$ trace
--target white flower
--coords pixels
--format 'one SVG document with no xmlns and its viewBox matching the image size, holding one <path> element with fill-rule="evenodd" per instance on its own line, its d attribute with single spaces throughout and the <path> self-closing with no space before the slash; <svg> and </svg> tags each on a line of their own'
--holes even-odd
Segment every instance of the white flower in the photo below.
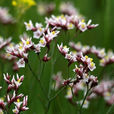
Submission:
<svg viewBox="0 0 114 114">
<path fill-rule="evenodd" d="M 87 109 L 89 105 L 89 101 L 87 100 L 85 100 L 82 108 L 86 108 Z M 83 100 L 82 100 L 78 103 L 81 104 L 82 104 Z"/>
<path fill-rule="evenodd" d="M 27 32 L 28 30 L 32 30 L 34 28 L 33 24 L 31 20 L 29 20 L 29 23 L 25 22 L 24 23 L 26 27 Z"/>
<path fill-rule="evenodd" d="M 37 39 L 41 38 L 39 37 L 42 36 L 44 32 L 44 28 L 42 28 L 42 24 L 38 23 L 35 24 L 37 31 L 34 32 L 33 35 L 34 33 L 33 37 Z"/>
<path fill-rule="evenodd" d="M 86 82 L 84 83 L 88 82 L 89 78 L 89 75 L 87 74 L 83 74 L 83 82 Z"/>
<path fill-rule="evenodd" d="M 18 99 L 16 100 L 18 101 L 13 103 L 15 104 L 17 108 L 21 108 L 20 107 L 22 103 L 21 101 L 20 103 L 20 99 Z"/>
<path fill-rule="evenodd" d="M 12 113 L 18 114 L 19 112 L 18 108 L 15 106 L 15 109 L 11 110 L 14 112 Z"/>
<path fill-rule="evenodd" d="M 45 47 L 46 45 L 46 41 L 44 37 L 40 39 L 39 44 L 40 47 Z"/>
<path fill-rule="evenodd" d="M 34 48 L 35 53 L 37 53 L 41 52 L 41 49 L 39 44 L 34 44 L 34 46 L 35 50 Z"/>
<path fill-rule="evenodd" d="M 58 44 L 57 46 L 60 52 L 64 54 L 67 54 L 69 52 L 69 48 L 66 47 L 68 46 L 63 46 L 63 43 L 61 43 L 60 47 Z"/>
<path fill-rule="evenodd" d="M 79 30 L 83 32 L 87 30 L 87 26 L 84 19 L 82 19 L 78 24 L 78 28 L 81 29 Z"/>
<path fill-rule="evenodd" d="M 44 36 L 46 40 L 46 41 L 50 42 L 52 40 L 56 37 L 57 37 L 57 36 L 59 33 L 59 31 L 53 31 L 55 30 L 51 31 L 48 29 L 47 32 L 46 36 L 44 33 Z"/>
<path fill-rule="evenodd" d="M 25 67 L 25 62 L 23 58 L 19 59 L 19 61 L 17 63 L 17 64 L 19 68 L 24 67 Z"/>
<path fill-rule="evenodd" d="M 23 52 L 25 47 L 26 49 L 31 47 L 33 44 L 31 39 L 33 38 L 28 38 L 24 39 L 26 38 L 21 38 L 22 43 L 21 44 L 20 46 L 24 47 L 23 48 Z"/>
<path fill-rule="evenodd" d="M 98 55 L 101 59 L 102 58 L 106 55 L 105 50 L 106 49 L 99 49 L 98 51 Z"/>
<path fill-rule="evenodd" d="M 72 92 L 71 87 L 68 87 L 67 91 L 67 95 L 65 97 L 69 99 L 73 98 L 72 97 Z"/>
<path fill-rule="evenodd" d="M 91 71 L 92 71 L 96 68 L 95 63 L 91 62 L 90 63 L 88 66 L 88 67 L 90 70 Z"/>
<path fill-rule="evenodd" d="M 111 93 L 107 91 L 108 92 L 104 92 L 103 96 L 104 94 L 104 98 L 106 101 L 110 99 L 111 95 Z"/>
</svg>

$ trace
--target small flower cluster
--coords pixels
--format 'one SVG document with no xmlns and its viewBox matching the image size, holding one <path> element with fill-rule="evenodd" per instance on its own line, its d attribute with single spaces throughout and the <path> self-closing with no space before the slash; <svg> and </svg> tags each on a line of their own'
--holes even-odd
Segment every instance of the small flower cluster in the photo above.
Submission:
<svg viewBox="0 0 114 114">
<path fill-rule="evenodd" d="M 55 27 L 59 29 L 60 28 L 64 30 L 67 30 L 75 28 L 74 27 L 72 23 L 70 23 L 69 16 L 65 15 L 67 16 L 62 15 L 60 16 L 55 17 L 57 16 L 52 15 L 51 18 L 46 18 L 46 23 L 53 27 Z"/>
<path fill-rule="evenodd" d="M 28 23 L 25 22 L 26 27 L 27 31 L 29 30 L 33 31 L 34 36 L 32 36 L 40 41 L 36 44 L 32 41 L 32 38 L 30 38 L 26 35 L 20 37 L 21 41 L 17 44 L 9 45 L 10 46 L 6 48 L 6 52 L 14 57 L 19 58 L 19 59 L 16 63 L 17 68 L 24 67 L 25 67 L 25 63 L 29 62 L 28 61 L 28 53 L 31 49 L 32 50 L 36 53 L 39 54 L 41 50 L 42 47 L 47 47 L 49 52 L 50 47 L 50 44 L 53 39 L 59 34 L 59 31 L 55 30 L 54 28 L 50 30 L 50 29 L 47 24 L 46 28 L 44 28 L 43 29 L 42 24 L 36 23 L 34 28 L 34 25 L 33 27 L 32 21 L 28 21 L 30 22 Z M 46 61 L 50 60 L 49 59 L 46 54 L 43 60 Z"/>
<path fill-rule="evenodd" d="M 21 37 L 21 42 L 19 44 L 15 44 L 13 43 L 9 45 L 6 49 L 6 52 L 11 55 L 15 58 L 19 58 L 19 60 L 15 63 L 17 66 L 17 68 L 24 67 L 25 67 L 25 62 L 29 61 L 28 60 L 28 52 L 33 46 L 33 41 L 32 43 L 31 38 L 27 37 Z"/>
<path fill-rule="evenodd" d="M 77 9 L 73 6 L 74 5 L 69 2 L 63 2 L 60 4 L 60 8 L 59 8 L 61 13 L 71 16 L 69 15 L 79 15 L 79 13 Z"/>
<path fill-rule="evenodd" d="M 55 4 L 53 3 L 48 3 L 40 2 L 42 3 L 38 3 L 37 8 L 38 13 L 41 15 L 45 15 L 52 14 L 52 12 L 53 12 L 55 8 Z"/>
<path fill-rule="evenodd" d="M 108 105 L 110 105 L 114 104 L 114 90 L 113 92 L 114 88 L 114 81 L 110 80 L 106 80 L 108 81 L 102 81 L 93 89 L 93 93 L 89 96 L 88 95 L 88 100 L 90 100 L 97 97 L 97 96 L 101 96 L 105 98 L 104 99 Z"/>
<path fill-rule="evenodd" d="M 81 52 L 85 55 L 89 54 L 93 54 L 97 56 L 95 57 L 98 57 L 100 60 L 100 65 L 102 66 L 106 66 L 108 64 L 114 63 L 114 53 L 111 51 L 110 50 L 106 53 L 104 48 L 97 48 L 94 46 L 91 47 L 87 45 L 84 46 L 79 42 L 75 44 L 74 42 L 70 42 L 69 44 L 71 48 L 73 48 L 75 51 L 80 52 Z"/>
<path fill-rule="evenodd" d="M 0 50 L 2 50 L 5 46 L 9 45 L 10 41 L 11 43 L 11 38 L 9 38 L 5 40 L 4 39 L 4 38 L 0 36 Z"/>
<path fill-rule="evenodd" d="M 100 65 L 102 66 L 106 66 L 106 65 L 114 63 L 114 53 L 113 52 L 109 50 L 105 56 L 100 60 Z"/>
<path fill-rule="evenodd" d="M 5 60 L 9 60 L 8 61 L 13 63 L 13 70 L 16 70 L 17 69 L 17 65 L 15 61 L 16 61 L 16 57 L 11 55 L 12 54 L 7 53 L 6 50 L 12 47 L 13 47 L 13 45 L 15 44 L 11 43 L 11 38 L 9 38 L 5 40 L 4 39 L 3 37 L 0 37 L 0 48 L 1 54 L 0 52 L 0 57 Z M 4 51 L 5 49 L 5 53 Z"/>
<path fill-rule="evenodd" d="M 59 52 L 67 59 L 69 64 L 68 63 L 69 67 L 72 63 L 78 62 L 79 64 L 79 68 L 76 64 L 75 67 L 73 70 L 75 72 L 76 76 L 76 77 L 72 79 L 68 79 L 63 81 L 61 77 L 56 76 L 54 79 L 56 80 L 56 84 L 57 86 L 55 87 L 61 87 L 60 84 L 64 86 L 69 85 L 68 91 L 66 97 L 67 98 L 68 98 L 71 103 L 77 105 L 75 104 L 79 104 L 83 102 L 82 101 L 79 101 L 75 103 L 73 101 L 73 94 L 76 95 L 77 95 L 79 90 L 83 90 L 85 94 L 86 90 L 86 86 L 90 89 L 95 87 L 98 83 L 97 77 L 96 77 L 92 75 L 90 75 L 89 71 L 93 71 L 96 67 L 94 61 L 93 63 L 93 59 L 88 57 L 87 55 L 83 56 L 83 54 L 81 52 L 77 53 L 69 52 L 69 48 L 67 46 L 63 46 L 63 44 L 60 45 L 58 45 Z M 83 107 L 87 108 L 87 107 L 89 103 L 90 102 L 86 99 L 84 102 L 85 102 L 83 106 Z"/>
<path fill-rule="evenodd" d="M 85 23 L 85 20 L 81 18 L 77 15 L 73 15 L 69 16 L 67 15 L 63 16 L 65 15 L 57 16 L 57 17 L 53 15 L 52 14 L 51 18 L 47 19 L 49 18 L 46 18 L 46 24 L 47 22 L 50 26 L 60 28 L 64 30 L 73 29 L 74 27 L 75 26 L 77 30 L 81 31 L 79 32 L 84 32 L 89 29 L 92 29 L 98 26 L 98 24 L 94 24 L 90 25 L 92 21 L 93 20 L 89 20 L 88 23 Z"/>
<path fill-rule="evenodd" d="M 55 75 L 53 75 L 53 79 L 55 82 L 52 87 L 53 87 L 54 90 L 56 90 L 60 88 L 61 88 L 63 81 L 62 74 L 63 73 L 59 72 Z"/>
<path fill-rule="evenodd" d="M 77 53 L 69 52 L 69 48 L 66 47 L 68 46 L 63 46 L 63 44 L 59 45 L 61 46 L 58 45 L 58 48 L 61 54 L 68 60 L 69 64 L 69 65 L 77 61 L 78 62 L 82 63 L 84 67 L 84 69 L 80 69 L 85 72 L 85 73 L 89 71 L 93 71 L 96 67 L 95 68 L 95 63 L 94 63 L 92 58 L 90 58 L 87 56 L 82 56 L 84 55 L 80 52 L 81 53 Z M 80 67 L 82 67 L 81 65 Z"/>
<path fill-rule="evenodd" d="M 81 90 L 82 92 L 83 90 L 84 96 L 87 90 L 86 86 L 88 85 L 91 89 L 92 88 L 96 86 L 98 82 L 97 78 L 91 75 L 89 78 L 89 79 L 88 81 L 88 77 L 80 80 L 74 79 L 76 78 L 64 80 L 62 77 L 61 72 L 58 72 L 57 74 L 53 76 L 54 81 L 55 79 L 55 84 L 53 86 L 54 89 L 56 90 L 61 88 L 62 87 L 67 85 L 68 86 L 67 91 L 67 93 L 65 97 L 68 99 L 71 104 L 75 105 L 79 104 L 81 105 L 83 100 L 81 99 L 80 101 L 80 99 L 76 101 L 73 100 L 74 97 L 78 98 L 79 93 Z M 89 104 L 89 100 L 87 99 L 84 101 L 83 108 L 88 108 Z"/>
<path fill-rule="evenodd" d="M 59 8 L 60 13 L 71 16 L 72 15 L 79 15 L 77 16 L 82 17 L 79 13 L 77 9 L 76 9 L 72 3 L 68 2 L 61 2 Z M 39 8 L 37 9 L 39 14 L 42 15 L 47 15 L 52 14 L 55 9 L 56 4 L 52 2 L 51 3 L 41 2 L 39 3 L 38 3 L 37 7 Z"/>
<path fill-rule="evenodd" d="M 0 7 L 0 22 L 3 24 L 10 24 L 14 23 L 14 20 L 12 16 L 8 13 L 8 9 L 3 7 Z"/>
<path fill-rule="evenodd" d="M 21 76 L 19 77 L 18 73 L 15 79 L 14 75 L 12 79 L 11 80 L 11 76 L 7 73 L 8 74 L 4 74 L 4 79 L 6 82 L 8 86 L 7 89 L 7 93 L 5 97 L 4 98 L 0 98 L 0 108 L 2 111 L 6 111 L 7 113 L 8 109 L 7 111 L 7 107 L 10 108 L 10 107 L 14 102 L 15 106 L 15 109 L 11 110 L 14 112 L 12 113 L 18 114 L 22 111 L 25 111 L 29 109 L 27 106 L 27 104 L 28 96 L 25 96 L 21 93 L 22 94 L 18 94 L 19 87 L 20 87 L 23 81 L 24 77 L 25 76 Z M 23 101 L 22 102 L 19 100 L 23 98 L 21 97 L 24 97 L 23 99 Z"/>
</svg>

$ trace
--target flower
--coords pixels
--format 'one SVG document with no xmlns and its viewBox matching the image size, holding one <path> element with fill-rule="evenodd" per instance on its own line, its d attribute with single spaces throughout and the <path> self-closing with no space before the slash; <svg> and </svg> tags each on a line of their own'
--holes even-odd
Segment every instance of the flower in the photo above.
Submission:
<svg viewBox="0 0 114 114">
<path fill-rule="evenodd" d="M 25 67 L 25 62 L 23 58 L 21 60 L 20 58 L 18 62 L 17 60 L 17 64 L 18 68 L 22 68 Z"/>
<path fill-rule="evenodd" d="M 73 24 L 69 21 L 69 17 L 67 16 L 62 15 L 57 17 L 53 15 L 52 14 L 51 18 L 47 19 L 49 18 L 46 18 L 46 23 L 53 27 L 55 27 L 59 29 L 60 28 L 65 30 L 72 29 L 74 28 Z"/>
<path fill-rule="evenodd" d="M 60 9 L 59 7 L 60 12 L 64 13 L 62 14 L 73 15 L 79 15 L 79 13 L 77 9 L 69 2 L 62 2 L 60 5 Z"/>
<path fill-rule="evenodd" d="M 87 26 L 85 22 L 83 21 L 85 20 L 81 20 L 78 24 L 78 29 L 82 32 L 86 31 L 87 30 Z"/>
<path fill-rule="evenodd" d="M 53 80 L 55 80 L 55 82 L 54 89 L 57 90 L 61 87 L 63 82 L 62 73 L 61 72 L 57 72 L 57 74 L 55 75 L 53 75 Z"/>
<path fill-rule="evenodd" d="M 6 104 L 4 101 L 4 98 L 0 98 L 0 109 L 4 109 Z"/>
<path fill-rule="evenodd" d="M 18 101 L 13 103 L 15 104 L 17 108 L 21 108 L 20 107 L 22 103 L 21 101 L 20 103 L 20 99 L 18 99 L 16 100 Z"/>
<path fill-rule="evenodd" d="M 19 112 L 18 108 L 15 106 L 15 109 L 11 110 L 14 112 L 12 113 L 18 114 Z"/>
<path fill-rule="evenodd" d="M 16 75 L 17 79 L 15 79 L 14 75 L 12 79 L 11 80 L 11 76 L 7 73 L 8 74 L 4 74 L 4 80 L 7 82 L 8 86 L 8 91 L 7 89 L 8 92 L 12 90 L 12 89 L 17 90 L 18 90 L 18 89 L 22 83 L 24 78 L 23 74 L 21 77 L 20 75 L 20 79 L 18 74 Z"/>
<path fill-rule="evenodd" d="M 40 2 L 42 3 L 38 3 L 37 8 L 38 13 L 41 15 L 51 14 L 53 12 L 55 8 L 55 4 L 53 3 L 48 3 Z"/>
<path fill-rule="evenodd" d="M 63 43 L 60 44 L 62 45 L 57 44 L 57 46 L 61 54 L 62 53 L 64 55 L 65 55 L 69 52 L 69 48 L 66 47 L 68 46 L 63 46 Z"/>
<path fill-rule="evenodd" d="M 44 37 L 42 37 L 39 42 L 39 46 L 41 47 L 45 47 L 46 45 L 46 41 Z"/>
<path fill-rule="evenodd" d="M 86 24 L 84 19 L 81 20 L 80 19 L 78 25 L 77 23 L 77 27 L 81 32 L 85 32 L 86 30 L 94 28 L 98 26 L 98 24 L 94 24 L 90 25 L 90 24 L 92 21 L 93 20 L 89 20 L 87 24 Z"/>
<path fill-rule="evenodd" d="M 27 32 L 28 30 L 32 30 L 34 28 L 33 24 L 31 20 L 29 20 L 29 23 L 25 22 L 24 23 L 26 27 Z"/>
<path fill-rule="evenodd" d="M 23 99 L 23 101 L 19 101 L 21 100 L 19 99 L 18 98 L 16 102 L 14 102 L 15 106 L 15 109 L 11 110 L 16 114 L 17 114 L 21 112 L 21 111 L 25 111 L 29 109 L 27 106 L 28 96 L 25 96 Z"/>
<path fill-rule="evenodd" d="M 49 42 L 54 39 L 56 36 L 57 38 L 57 36 L 59 33 L 59 31 L 53 31 L 55 30 L 51 31 L 48 29 L 47 32 L 47 34 L 44 34 L 44 38 L 46 39 L 47 43 L 51 43 Z"/>
<path fill-rule="evenodd" d="M 87 109 L 89 105 L 89 101 L 87 100 L 85 100 L 82 108 L 86 108 Z M 78 103 L 81 104 L 82 104 L 83 100 L 82 100 Z"/>
<path fill-rule="evenodd" d="M 15 22 L 13 18 L 8 12 L 8 8 L 2 7 L 0 7 L 0 22 L 3 24 L 11 24 Z"/>
<path fill-rule="evenodd" d="M 96 68 L 95 63 L 91 62 L 90 63 L 88 66 L 88 67 L 90 70 L 91 71 L 92 71 Z"/>
<path fill-rule="evenodd" d="M 71 87 L 68 87 L 67 91 L 67 95 L 65 97 L 68 99 L 72 99 L 72 92 Z"/>
</svg>

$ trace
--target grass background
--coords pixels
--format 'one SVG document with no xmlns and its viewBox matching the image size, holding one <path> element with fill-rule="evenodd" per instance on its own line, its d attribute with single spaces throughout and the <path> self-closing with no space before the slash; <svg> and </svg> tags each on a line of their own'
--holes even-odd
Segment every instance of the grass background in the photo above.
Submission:
<svg viewBox="0 0 114 114">
<path fill-rule="evenodd" d="M 100 26 L 90 31 L 85 32 L 81 34 L 77 37 L 72 40 L 76 42 L 81 40 L 82 44 L 85 44 L 90 45 L 90 46 L 94 45 L 98 47 L 102 47 L 106 48 L 106 50 L 110 49 L 114 50 L 114 45 L 113 47 L 114 40 L 113 36 L 114 24 L 113 19 L 114 21 L 114 14 L 113 16 L 114 6 L 114 0 L 70 0 L 74 5 L 80 12 L 82 14 L 86 17 L 87 20 L 92 19 L 94 23 L 98 23 L 99 25 Z M 29 96 L 29 104 L 28 104 L 30 109 L 27 111 L 23 113 L 27 114 L 44 114 L 43 106 L 42 105 L 40 101 L 41 100 L 43 100 L 44 104 L 47 102 L 43 99 L 45 99 L 42 93 L 38 83 L 32 76 L 31 72 L 29 70 L 27 64 L 25 69 L 20 69 L 18 73 L 21 74 L 19 75 L 24 74 L 25 76 L 24 82 L 20 90 L 24 94 Z M 45 16 L 40 16 L 37 12 L 37 7 L 35 6 L 27 10 L 27 12 L 23 15 L 18 23 L 11 25 L 4 25 L 0 24 L 0 35 L 6 38 L 10 36 L 12 36 L 14 42 L 18 42 L 19 40 L 19 35 L 26 31 L 25 30 L 24 22 L 29 20 L 31 19 L 34 23 L 36 22 L 40 22 L 44 23 Z M 73 106 L 64 98 L 65 94 L 65 91 L 64 91 L 53 101 L 49 110 L 49 114 L 76 114 L 77 109 L 78 108 Z M 84 114 L 106 114 L 109 108 L 105 103 L 103 99 L 101 98 L 96 99 L 98 100 L 92 100 L 90 105 L 88 109 L 84 110 Z M 0 59 L 0 85 L 4 85 L 4 90 L 0 93 L 1 97 L 5 92 L 6 85 L 4 83 L 2 74 L 7 72 L 10 74 L 15 74 L 17 73 L 12 71 L 12 64 L 7 61 Z M 67 63 L 61 55 L 60 55 L 59 59 L 55 64 L 54 69 L 54 73 L 59 72 L 57 71 L 62 71 L 63 73 L 64 79 L 67 75 L 67 66 L 66 68 Z M 46 92 L 48 92 L 49 76 L 50 78 L 51 68 L 51 62 L 47 62 L 45 66 L 43 76 L 42 74 L 42 79 L 41 79 L 45 88 Z M 37 57 L 37 55 L 32 52 L 30 52 L 29 59 L 31 65 L 35 73 L 38 73 L 39 65 L 39 61 Z M 75 32 L 76 31 L 72 30 L 67 34 L 66 35 L 63 31 L 60 35 L 57 42 L 60 43 L 60 42 L 64 42 L 64 44 L 68 44 L 68 39 L 74 37 Z M 0 6 L 4 6 L 9 8 L 9 12 L 16 18 L 17 17 L 16 13 L 15 8 L 13 8 L 11 4 L 11 0 L 0 0 Z M 60 14 L 59 10 L 59 6 L 61 2 L 65 1 L 65 2 L 69 0 L 36 0 L 37 3 L 42 2 L 53 2 L 56 4 L 56 8 L 53 14 L 58 15 Z M 105 68 L 105 78 L 113 78 L 114 74 L 113 69 L 114 69 L 114 65 L 111 65 Z M 96 75 L 100 78 L 100 73 L 102 69 L 102 68 L 98 66 L 98 60 L 94 58 L 97 68 L 97 69 L 92 73 Z M 54 52 L 54 57 L 59 55 L 58 51 L 56 48 Z M 71 77 L 73 75 L 72 72 L 73 65 L 70 70 Z M 27 32 L 31 37 L 33 35 L 29 32 Z M 91 57 L 95 58 L 94 56 Z"/>
</svg>

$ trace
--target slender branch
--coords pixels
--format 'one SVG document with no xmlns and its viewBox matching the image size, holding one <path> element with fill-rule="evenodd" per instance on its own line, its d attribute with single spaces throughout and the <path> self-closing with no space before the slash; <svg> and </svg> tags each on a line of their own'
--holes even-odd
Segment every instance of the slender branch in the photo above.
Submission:
<svg viewBox="0 0 114 114">
<path fill-rule="evenodd" d="M 41 79 L 41 75 L 43 78 L 43 72 L 45 67 L 45 63 L 42 62 L 41 69 L 39 75 L 39 80 Z"/>
<path fill-rule="evenodd" d="M 29 63 L 28 64 L 29 68 L 33 76 L 39 83 L 41 89 L 46 99 L 47 99 L 46 92 L 45 92 L 40 80 L 33 71 Z"/>
<path fill-rule="evenodd" d="M 54 53 L 55 46 L 55 42 L 54 42 L 52 50 L 51 59 L 51 72 L 49 85 L 48 95 L 48 99 L 49 99 L 51 92 L 51 87 L 52 81 L 52 77 L 54 69 L 54 59 L 52 57 Z"/>
<path fill-rule="evenodd" d="M 89 92 L 91 89 L 90 87 L 90 90 L 87 84 L 87 91 L 85 95 L 81 105 L 79 110 L 79 114 L 82 114 L 82 108 L 87 97 Z"/>
<path fill-rule="evenodd" d="M 68 64 L 68 79 L 69 77 L 69 70 L 70 66 Z"/>
<path fill-rule="evenodd" d="M 53 100 L 67 87 L 65 86 L 63 86 L 56 94 L 49 99 L 46 107 L 47 107 L 46 112 L 45 110 L 45 114 L 47 114 L 49 110 L 50 105 Z"/>
</svg>

